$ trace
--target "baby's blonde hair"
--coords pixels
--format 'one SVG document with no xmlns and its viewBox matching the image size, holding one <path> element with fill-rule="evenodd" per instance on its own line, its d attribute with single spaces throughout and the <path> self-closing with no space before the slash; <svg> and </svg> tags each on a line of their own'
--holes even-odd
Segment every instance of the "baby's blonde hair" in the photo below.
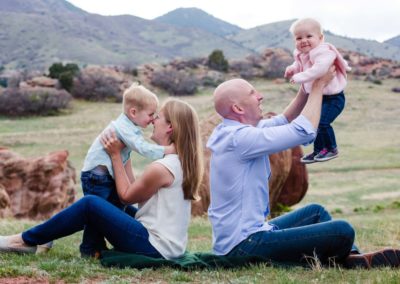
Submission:
<svg viewBox="0 0 400 284">
<path fill-rule="evenodd" d="M 293 36 L 295 30 L 299 25 L 306 24 L 310 24 L 322 35 L 323 33 L 321 25 L 318 21 L 312 18 L 304 18 L 296 20 L 294 23 L 293 22 L 289 30 Z"/>
<path fill-rule="evenodd" d="M 152 92 L 143 86 L 137 83 L 133 83 L 128 89 L 126 89 L 123 95 L 123 110 L 125 114 L 128 114 L 130 108 L 135 107 L 138 111 L 142 110 L 150 105 L 154 104 L 158 107 L 159 102 L 157 96 Z"/>
</svg>

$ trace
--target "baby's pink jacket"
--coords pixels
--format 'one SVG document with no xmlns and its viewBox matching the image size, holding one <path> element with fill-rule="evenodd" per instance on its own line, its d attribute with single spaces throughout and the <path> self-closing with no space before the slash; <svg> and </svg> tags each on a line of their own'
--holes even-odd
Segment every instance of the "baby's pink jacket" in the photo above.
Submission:
<svg viewBox="0 0 400 284">
<path fill-rule="evenodd" d="M 295 62 L 289 67 L 293 70 L 295 74 L 292 78 L 295 83 L 301 83 L 306 93 L 310 93 L 313 81 L 322 76 L 327 72 L 330 66 L 334 63 L 336 67 L 336 75 L 328 85 L 323 89 L 323 94 L 326 95 L 336 94 L 344 90 L 347 83 L 347 76 L 346 72 L 351 70 L 347 62 L 333 45 L 328 43 L 322 43 L 307 53 L 301 53 L 296 49 L 294 53 Z"/>
</svg>

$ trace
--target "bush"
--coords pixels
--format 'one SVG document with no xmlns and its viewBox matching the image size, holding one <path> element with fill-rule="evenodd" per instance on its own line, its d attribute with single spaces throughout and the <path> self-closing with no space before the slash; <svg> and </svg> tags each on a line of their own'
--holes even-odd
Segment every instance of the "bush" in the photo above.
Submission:
<svg viewBox="0 0 400 284">
<path fill-rule="evenodd" d="M 230 66 L 230 70 L 238 73 L 242 78 L 247 79 L 251 79 L 258 76 L 257 68 L 252 64 L 253 63 L 246 60 L 238 60 L 233 62 L 232 62 Z"/>
<path fill-rule="evenodd" d="M 174 69 L 161 69 L 163 70 L 155 71 L 152 76 L 151 84 L 162 89 L 166 91 L 171 95 L 193 95 L 197 90 L 199 84 L 197 80 L 191 75 L 184 71 L 178 71 Z"/>
<path fill-rule="evenodd" d="M 66 91 L 47 88 L 42 88 L 37 87 L 33 88 L 26 88 L 22 89 L 14 88 L 7 88 L 0 96 L 0 115 L 13 116 L 36 115 L 52 115 L 67 107 L 72 98 L 70 94 Z"/>
<path fill-rule="evenodd" d="M 91 101 L 103 101 L 122 102 L 122 95 L 120 91 L 120 83 L 118 79 L 112 76 L 108 75 L 100 70 L 97 71 L 81 72 L 74 80 L 73 86 L 71 92 L 72 96 L 76 98 L 80 98 Z"/>
<path fill-rule="evenodd" d="M 228 61 L 226 60 L 222 50 L 215 50 L 209 55 L 207 64 L 209 68 L 219 71 L 227 72 L 229 67 Z"/>
<path fill-rule="evenodd" d="M 77 64 L 69 63 L 64 66 L 62 63 L 55 63 L 49 67 L 49 77 L 59 80 L 62 87 L 63 88 L 68 91 L 72 91 L 71 90 L 73 86 L 73 79 L 79 72 L 79 68 Z"/>
<path fill-rule="evenodd" d="M 62 87 L 63 88 L 68 91 L 72 91 L 71 90 L 73 86 L 73 81 L 74 75 L 72 72 L 68 71 L 61 73 L 58 79 L 60 84 Z"/>
<path fill-rule="evenodd" d="M 204 76 L 200 77 L 199 78 L 200 81 L 202 86 L 209 87 L 216 87 L 227 79 L 225 77 L 223 74 L 223 73 L 216 71 L 208 71 Z"/>
<path fill-rule="evenodd" d="M 274 54 L 269 60 L 268 65 L 263 68 L 263 77 L 265 78 L 272 79 L 279 78 L 283 77 L 286 67 L 292 62 L 287 61 L 287 58 L 283 58 L 279 56 Z"/>
<path fill-rule="evenodd" d="M 61 63 L 55 63 L 49 67 L 49 77 L 56 79 L 59 79 L 62 73 L 66 72 L 70 72 L 71 74 L 75 75 L 79 73 L 79 68 L 77 64 L 72 63 L 68 63 L 65 65 L 64 65 Z"/>
</svg>

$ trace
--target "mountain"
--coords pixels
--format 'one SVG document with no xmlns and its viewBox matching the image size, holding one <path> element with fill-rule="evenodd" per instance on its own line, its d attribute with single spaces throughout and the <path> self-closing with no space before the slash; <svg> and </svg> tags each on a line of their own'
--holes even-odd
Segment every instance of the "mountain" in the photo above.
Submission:
<svg viewBox="0 0 400 284">
<path fill-rule="evenodd" d="M 269 24 L 245 30 L 216 18 L 198 9 L 191 8 L 177 9 L 153 20 L 148 20 L 129 15 L 111 16 L 103 16 L 89 13 L 76 7 L 65 0 L 0 0 L 0 69 L 33 69 L 46 70 L 53 62 L 72 62 L 80 64 L 121 65 L 132 67 L 145 63 L 158 62 L 166 62 L 178 57 L 184 58 L 207 57 L 214 49 L 222 49 L 227 59 L 238 59 L 263 50 L 268 47 L 282 47 L 292 51 L 294 44 L 288 31 L 292 20 Z M 338 47 L 373 56 L 394 59 L 400 61 L 400 47 L 392 44 L 360 39 L 341 37 L 326 31 L 326 39 Z"/>
<path fill-rule="evenodd" d="M 400 35 L 395 37 L 394 37 L 385 41 L 384 43 L 390 44 L 395 46 L 400 47 Z"/>
<path fill-rule="evenodd" d="M 179 27 L 184 28 L 193 28 L 203 30 L 210 33 L 215 34 L 219 36 L 225 36 L 236 33 L 242 30 L 240 27 L 231 24 L 227 22 L 221 20 L 197 8 L 178 8 L 162 16 L 158 17 L 153 20 L 165 23 Z"/>
<path fill-rule="evenodd" d="M 196 57 L 209 55 L 217 47 L 223 49 L 226 55 L 231 58 L 242 58 L 253 51 L 222 37 L 197 29 L 187 29 L 181 28 L 156 21 L 152 21 L 129 15 L 115 16 L 104 16 L 88 13 L 75 7 L 65 0 L 0 0 L 0 64 L 8 68 L 46 68 L 54 62 L 59 61 L 69 61 L 84 64 L 125 64 L 130 66 L 153 61 L 167 61 L 177 57 Z"/>
<path fill-rule="evenodd" d="M 234 35 L 229 36 L 228 38 L 250 49 L 260 52 L 269 47 L 278 47 L 293 50 L 294 44 L 292 36 L 288 30 L 295 19 L 263 25 L 250 29 L 241 31 Z M 324 31 L 325 40 L 340 48 L 361 53 L 371 57 L 378 57 L 391 59 L 400 61 L 400 46 L 394 46 L 393 44 L 385 43 L 380 43 L 373 40 L 357 39 L 336 35 L 328 31 Z"/>
</svg>

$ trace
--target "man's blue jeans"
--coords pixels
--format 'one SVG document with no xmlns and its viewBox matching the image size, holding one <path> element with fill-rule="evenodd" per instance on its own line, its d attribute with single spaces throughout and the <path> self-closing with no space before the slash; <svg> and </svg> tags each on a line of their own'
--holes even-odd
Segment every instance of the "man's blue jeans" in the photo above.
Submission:
<svg viewBox="0 0 400 284">
<path fill-rule="evenodd" d="M 323 97 L 321 113 L 317 136 L 314 143 L 314 152 L 319 153 L 323 149 L 331 150 L 337 148 L 337 145 L 334 131 L 331 124 L 343 110 L 345 105 L 345 97 L 343 91 L 335 95 L 324 95 Z"/>
<path fill-rule="evenodd" d="M 100 197 L 92 195 L 87 195 L 63 210 L 45 222 L 30 229 L 22 233 L 22 238 L 27 245 L 36 245 L 43 244 L 56 239 L 67 236 L 79 231 L 83 230 L 85 226 L 89 227 L 100 235 L 104 236 L 112 244 L 115 249 L 119 251 L 144 255 L 157 258 L 163 258 L 160 254 L 151 244 L 148 239 L 149 235 L 147 230 L 141 223 L 131 216 Z"/>
<path fill-rule="evenodd" d="M 274 225 L 278 228 L 271 231 L 263 231 L 252 234 L 228 253 L 229 256 L 240 256 L 247 255 L 260 256 L 277 262 L 307 264 L 307 257 L 313 257 L 317 256 L 322 263 L 327 263 L 331 259 L 335 259 L 335 261 L 342 261 L 349 255 L 350 251 L 358 252 L 357 248 L 353 246 L 355 234 L 354 230 L 350 224 L 345 221 L 339 220 L 333 220 L 327 211 L 321 206 L 317 204 L 312 204 L 270 220 L 269 223 Z"/>
</svg>

